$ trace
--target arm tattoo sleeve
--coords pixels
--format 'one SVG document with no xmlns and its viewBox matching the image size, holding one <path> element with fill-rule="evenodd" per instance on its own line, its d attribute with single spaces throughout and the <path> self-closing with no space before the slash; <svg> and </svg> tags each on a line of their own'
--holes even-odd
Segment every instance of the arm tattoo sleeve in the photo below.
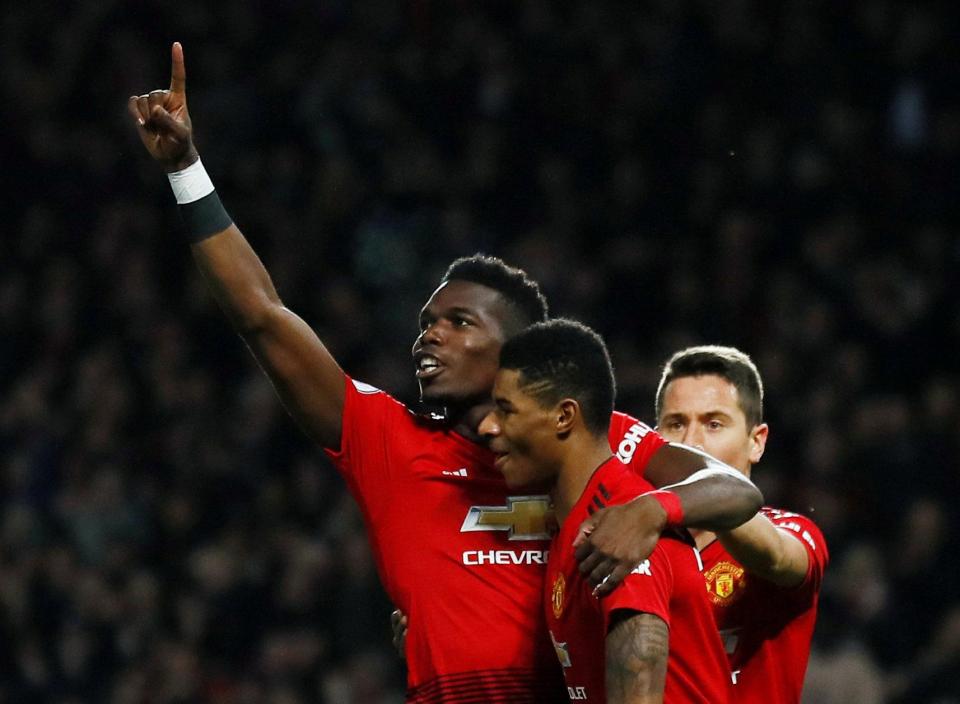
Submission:
<svg viewBox="0 0 960 704">
<path fill-rule="evenodd" d="M 606 678 L 607 700 L 609 704 L 649 704 L 662 702 L 667 664 L 669 633 L 668 625 L 660 617 L 650 614 L 624 611 L 612 624 L 606 638 Z"/>
</svg>

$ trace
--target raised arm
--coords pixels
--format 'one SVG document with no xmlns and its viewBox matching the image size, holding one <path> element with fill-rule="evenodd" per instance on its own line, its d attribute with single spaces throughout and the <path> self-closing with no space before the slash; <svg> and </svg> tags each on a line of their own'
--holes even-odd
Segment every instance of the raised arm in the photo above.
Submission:
<svg viewBox="0 0 960 704">
<path fill-rule="evenodd" d="M 605 676 L 608 704 L 659 704 L 663 701 L 669 642 L 669 631 L 666 623 L 656 615 L 636 612 L 618 612 L 619 620 L 611 624 L 605 641 L 606 657 L 606 672 Z"/>
<path fill-rule="evenodd" d="M 345 389 L 343 372 L 317 336 L 304 321 L 284 306 L 264 266 L 241 232 L 223 210 L 215 191 L 204 193 L 203 181 L 212 189 L 192 139 L 192 126 L 187 107 L 183 50 L 179 43 L 173 43 L 170 89 L 129 98 L 128 108 L 142 142 L 151 156 L 172 176 L 170 181 L 182 183 L 177 196 L 191 238 L 193 256 L 219 304 L 272 382 L 286 408 L 308 434 L 323 446 L 334 449 L 339 447 Z"/>
<path fill-rule="evenodd" d="M 647 478 L 659 482 L 662 489 L 668 490 L 669 497 L 644 495 L 627 503 L 599 510 L 582 524 L 575 545 L 580 569 L 596 587 L 599 594 L 610 593 L 637 564 L 648 557 L 664 529 L 673 526 L 717 531 L 738 526 L 756 514 L 762 504 L 762 495 L 755 485 L 740 473 L 706 454 L 681 445 L 669 444 L 660 448 L 650 460 L 645 472 Z M 669 517 L 663 498 L 670 498 L 674 503 L 675 515 Z"/>
</svg>

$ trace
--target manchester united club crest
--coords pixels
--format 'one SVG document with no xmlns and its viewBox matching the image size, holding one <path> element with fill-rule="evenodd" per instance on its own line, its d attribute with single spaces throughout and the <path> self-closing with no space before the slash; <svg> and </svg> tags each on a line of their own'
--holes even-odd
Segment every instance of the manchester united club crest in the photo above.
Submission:
<svg viewBox="0 0 960 704">
<path fill-rule="evenodd" d="M 551 599 L 553 614 L 556 619 L 560 619 L 563 612 L 565 595 L 565 580 L 563 574 L 558 573 L 553 583 Z"/>
<path fill-rule="evenodd" d="M 736 601 L 746 584 L 746 576 L 743 568 L 737 564 L 726 561 L 720 561 L 704 573 L 708 595 L 713 603 L 717 605 L 728 605 Z"/>
</svg>

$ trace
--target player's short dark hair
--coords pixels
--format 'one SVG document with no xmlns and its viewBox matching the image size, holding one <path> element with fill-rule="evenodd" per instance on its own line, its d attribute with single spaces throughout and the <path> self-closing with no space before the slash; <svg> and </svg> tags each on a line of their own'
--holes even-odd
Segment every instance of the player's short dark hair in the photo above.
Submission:
<svg viewBox="0 0 960 704">
<path fill-rule="evenodd" d="M 596 332 L 579 322 L 560 318 L 546 322 L 536 323 L 507 341 L 501 351 L 500 368 L 520 371 L 520 387 L 544 406 L 553 405 L 565 398 L 572 398 L 579 403 L 587 428 L 595 434 L 606 434 L 615 402 L 615 384 L 612 366 L 606 344 Z"/>
<path fill-rule="evenodd" d="M 758 369 L 747 354 L 733 347 L 710 345 L 689 347 L 676 353 L 665 363 L 656 395 L 655 417 L 659 418 L 667 385 L 672 381 L 678 378 L 706 375 L 716 375 L 728 381 L 737 389 L 739 404 L 746 417 L 748 427 L 753 427 L 763 422 L 763 384 Z"/>
<path fill-rule="evenodd" d="M 441 284 L 453 280 L 465 281 L 479 284 L 495 290 L 501 295 L 518 315 L 514 330 L 509 331 L 515 333 L 534 323 L 548 320 L 548 304 L 536 281 L 532 280 L 524 270 L 507 265 L 504 261 L 497 257 L 477 253 L 471 256 L 456 259 L 448 267 L 441 280 Z"/>
</svg>

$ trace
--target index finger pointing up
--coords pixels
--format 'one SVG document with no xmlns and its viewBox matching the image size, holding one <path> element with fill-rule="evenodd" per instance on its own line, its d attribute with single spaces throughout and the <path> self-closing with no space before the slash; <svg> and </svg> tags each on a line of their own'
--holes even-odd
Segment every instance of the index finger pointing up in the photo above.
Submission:
<svg viewBox="0 0 960 704">
<path fill-rule="evenodd" d="M 183 94 L 185 91 L 185 69 L 182 45 L 178 42 L 173 42 L 171 54 L 172 58 L 170 92 Z"/>
</svg>

